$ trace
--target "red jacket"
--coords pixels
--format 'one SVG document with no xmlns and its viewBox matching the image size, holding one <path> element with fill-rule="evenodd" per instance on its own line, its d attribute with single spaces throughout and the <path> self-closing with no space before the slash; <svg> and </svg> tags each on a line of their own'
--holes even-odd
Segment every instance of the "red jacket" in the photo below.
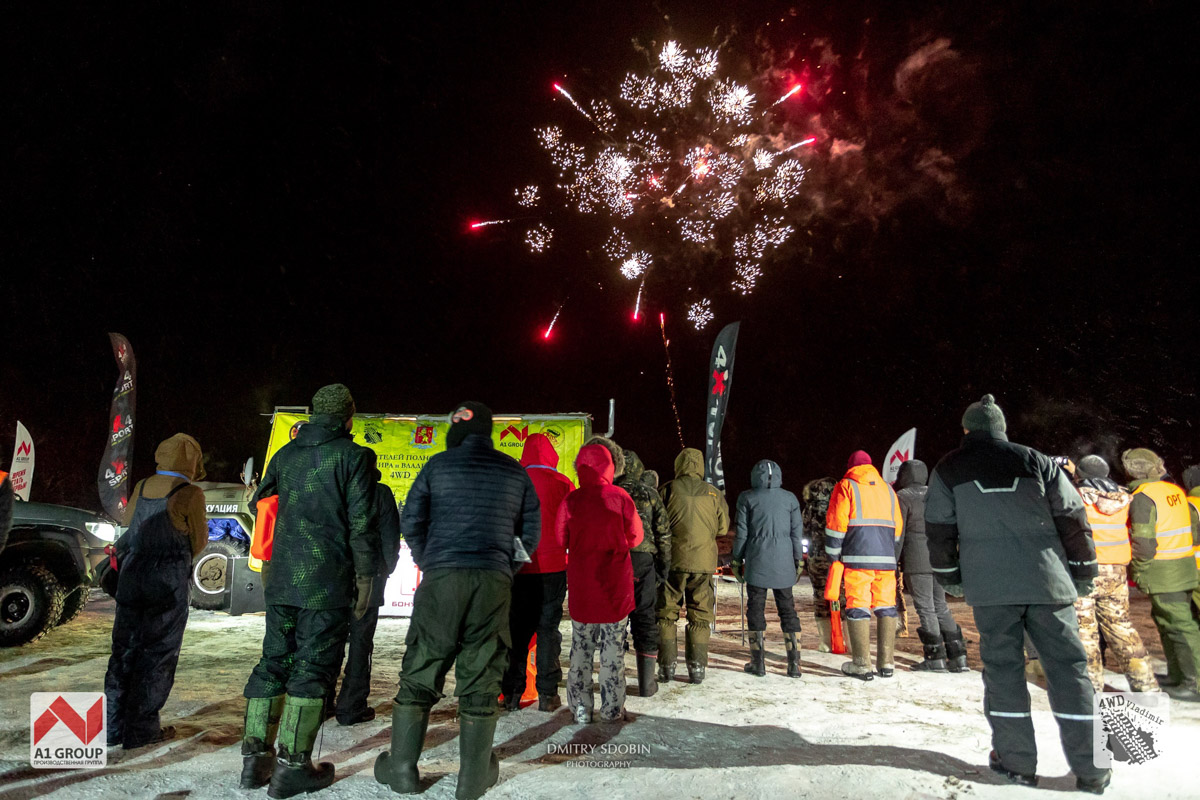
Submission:
<svg viewBox="0 0 1200 800">
<path fill-rule="evenodd" d="M 623 620 L 634 609 L 633 576 L 630 549 L 643 541 L 643 527 L 634 502 L 625 490 L 612 485 L 614 470 L 611 454 L 603 445 L 589 445 L 582 448 L 575 462 L 581 487 L 569 494 L 559 509 L 554 537 L 570 554 L 567 573 L 569 611 L 572 620 L 581 623 L 614 623 Z"/>
<path fill-rule="evenodd" d="M 560 572 L 566 569 L 567 561 L 566 553 L 554 536 L 555 524 L 560 505 L 564 499 L 575 487 L 571 480 L 557 471 L 559 457 L 548 437 L 540 433 L 534 433 L 527 438 L 523 449 L 521 461 L 534 486 L 541 508 L 542 535 L 538 546 L 531 555 L 531 561 L 520 570 L 520 574 L 534 574 Z"/>
</svg>

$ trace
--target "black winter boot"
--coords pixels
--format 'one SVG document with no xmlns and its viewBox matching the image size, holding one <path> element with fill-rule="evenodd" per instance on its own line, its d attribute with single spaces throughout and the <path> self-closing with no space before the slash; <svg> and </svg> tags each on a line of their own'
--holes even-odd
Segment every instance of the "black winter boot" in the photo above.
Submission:
<svg viewBox="0 0 1200 800">
<path fill-rule="evenodd" d="M 1038 779 L 1035 774 L 1025 774 L 1010 770 L 1004 767 L 998 755 L 994 750 L 989 753 L 989 768 L 1013 782 L 1030 787 L 1037 787 Z"/>
<path fill-rule="evenodd" d="M 785 633 L 785 645 L 788 659 L 787 676 L 791 678 L 799 678 L 802 676 L 801 669 L 801 652 L 800 641 L 798 632 Z"/>
<path fill-rule="evenodd" d="M 320 790 L 329 787 L 334 779 L 334 764 L 327 762 L 314 766 L 310 758 L 317 734 L 324 719 L 324 698 L 297 698 L 289 695 L 285 699 L 278 737 L 278 754 L 268 790 L 268 796 L 277 799 Z"/>
<path fill-rule="evenodd" d="M 744 665 L 744 672 L 760 677 L 766 676 L 765 665 L 764 638 L 764 631 L 751 631 L 749 644 L 750 648 L 750 661 Z"/>
<path fill-rule="evenodd" d="M 475 716 L 460 714 L 459 767 L 458 781 L 455 796 L 457 800 L 476 800 L 497 782 L 499 771 L 498 760 L 493 750 L 493 741 L 497 720 L 497 716 Z"/>
<path fill-rule="evenodd" d="M 915 671 L 924 671 L 945 672 L 947 668 L 946 660 L 947 656 L 946 647 L 940 632 L 932 632 L 922 628 L 918 628 L 917 633 L 923 645 L 923 661 L 911 668 Z"/>
<path fill-rule="evenodd" d="M 276 755 L 274 745 L 284 704 L 284 695 L 271 698 L 247 698 L 242 748 L 243 766 L 239 785 L 245 789 L 258 789 L 269 783 L 274 767 Z"/>
<path fill-rule="evenodd" d="M 685 650 L 685 654 L 690 682 L 697 685 L 704 681 L 708 656 L 708 645 L 707 640 L 703 643 L 693 642 L 690 637 Z"/>
<path fill-rule="evenodd" d="M 377 759 L 374 768 L 374 776 L 378 783 L 387 785 L 398 795 L 419 792 L 419 775 L 417 764 L 423 745 L 430 713 L 429 709 L 417 706 L 393 705 L 392 714 L 391 749 L 382 753 Z"/>
<path fill-rule="evenodd" d="M 946 649 L 947 667 L 950 672 L 959 673 L 968 671 L 966 649 L 961 627 L 953 632 L 942 631 Z"/>
<path fill-rule="evenodd" d="M 639 696 L 644 697 L 650 697 L 657 693 L 658 685 L 655 674 L 657 654 L 645 654 L 637 653 L 637 665 Z"/>
</svg>

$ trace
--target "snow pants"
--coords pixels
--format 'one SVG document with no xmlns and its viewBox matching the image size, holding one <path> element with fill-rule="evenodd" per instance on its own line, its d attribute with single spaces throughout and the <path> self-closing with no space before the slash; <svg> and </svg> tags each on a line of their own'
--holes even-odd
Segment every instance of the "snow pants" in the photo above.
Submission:
<svg viewBox="0 0 1200 800">
<path fill-rule="evenodd" d="M 280 605 L 267 605 L 262 656 L 252 672 L 244 690 L 245 698 L 271 698 L 285 694 L 298 698 L 328 698 L 332 693 L 342 661 L 352 615 L 350 608 L 312 609 Z"/>
<path fill-rule="evenodd" d="M 337 718 L 342 719 L 351 719 L 367 710 L 370 691 L 373 649 L 373 641 L 379 618 L 379 606 L 370 607 L 360 620 L 350 615 L 344 674 L 335 705 Z"/>
<path fill-rule="evenodd" d="M 566 572 L 531 574 L 517 574 L 513 581 L 509 628 L 511 643 L 507 665 L 501 684 L 502 693 L 507 697 L 520 697 L 526 690 L 526 663 L 530 640 L 536 633 L 536 689 L 540 697 L 557 696 L 562 673 L 560 661 L 562 641 L 559 625 L 563 616 L 563 605 L 566 593 Z"/>
<path fill-rule="evenodd" d="M 846 619 L 870 619 L 872 609 L 877 617 L 896 617 L 896 570 L 870 570 L 846 568 L 843 574 L 843 585 L 846 596 Z"/>
<path fill-rule="evenodd" d="M 637 654 L 642 655 L 656 656 L 659 648 L 659 632 L 657 622 L 658 579 L 655 567 L 655 554 L 640 552 L 630 552 L 633 572 L 635 607 L 628 618 L 634 647 Z"/>
<path fill-rule="evenodd" d="M 1150 593 L 1152 615 L 1160 636 L 1168 669 L 1168 680 L 1173 683 L 1196 682 L 1200 665 L 1200 628 L 1192 614 L 1190 592 Z"/>
<path fill-rule="evenodd" d="M 905 579 L 913 599 L 913 603 L 919 619 L 920 628 L 932 633 L 952 633 L 960 629 L 948 607 L 944 588 L 936 580 L 932 574 L 920 574 L 906 573 Z"/>
<path fill-rule="evenodd" d="M 188 590 L 185 582 L 183 589 L 165 600 L 170 604 L 151 607 L 118 603 L 112 631 L 112 651 L 105 678 L 105 690 L 107 701 L 107 740 L 110 745 L 120 743 L 129 750 L 157 738 L 161 728 L 160 713 L 172 689 L 188 615 Z"/>
<path fill-rule="evenodd" d="M 685 655 L 686 661 L 707 664 L 707 648 L 710 637 L 710 625 L 715 619 L 715 597 L 714 580 L 712 574 L 683 572 L 672 570 L 660 591 L 658 601 L 659 650 L 658 661 L 663 664 L 674 664 L 677 658 L 676 627 L 681 608 L 686 604 L 687 614 Z"/>
<path fill-rule="evenodd" d="M 446 677 L 451 667 L 455 668 L 455 694 L 459 699 L 459 714 L 484 717 L 498 714 L 498 698 L 511 644 L 509 620 L 512 597 L 512 578 L 498 570 L 442 568 L 426 572 L 416 591 L 398 689 L 395 700 L 396 705 L 429 708 L 442 697 Z"/>
<path fill-rule="evenodd" d="M 1023 774 L 1036 774 L 1037 757 L 1029 694 L 1025 676 L 1024 640 L 1027 633 L 1037 649 L 1046 678 L 1050 705 L 1059 728 L 1062 746 L 1068 762 L 1077 777 L 1095 778 L 1105 771 L 1093 765 L 1093 689 L 1087 674 L 1087 658 L 1079 638 L 1077 618 L 1073 605 L 1024 605 L 977 606 L 973 610 L 979 636 L 985 690 L 984 711 L 992 731 L 992 744 L 1004 768 Z"/>
<path fill-rule="evenodd" d="M 1158 688 L 1145 646 L 1130 619 L 1126 567 L 1122 565 L 1101 564 L 1093 593 L 1076 601 L 1075 608 L 1079 622 L 1080 637 L 1087 655 L 1089 676 L 1095 691 L 1100 692 L 1104 687 L 1101 635 L 1120 669 L 1127 675 L 1132 692 L 1154 691 Z"/>
<path fill-rule="evenodd" d="M 584 623 L 572 622 L 572 639 L 569 670 L 567 680 L 567 703 L 573 714 L 579 719 L 579 708 L 583 708 L 589 718 L 594 708 L 593 680 L 592 675 L 593 661 L 597 651 L 599 656 L 598 676 L 601 699 L 600 720 L 610 721 L 622 719 L 626 690 L 624 667 L 624 655 L 626 628 L 626 619 L 614 623 Z"/>
<path fill-rule="evenodd" d="M 796 611 L 792 588 L 776 589 L 769 589 L 746 584 L 746 607 L 747 625 L 750 631 L 766 631 L 765 609 L 766 597 L 769 590 L 773 593 L 782 631 L 786 633 L 797 633 L 801 631 L 801 625 Z"/>
</svg>

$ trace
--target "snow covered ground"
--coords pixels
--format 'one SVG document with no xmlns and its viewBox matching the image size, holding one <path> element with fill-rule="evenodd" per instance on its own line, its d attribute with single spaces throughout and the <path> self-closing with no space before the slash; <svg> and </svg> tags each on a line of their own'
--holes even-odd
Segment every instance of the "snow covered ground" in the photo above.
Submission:
<svg viewBox="0 0 1200 800">
<path fill-rule="evenodd" d="M 498 798 L 771 798 L 814 796 L 822 798 L 1034 798 L 1050 791 L 1074 791 L 1044 691 L 1031 684 L 1043 782 L 1038 790 L 1011 786 L 986 769 L 990 733 L 981 710 L 983 689 L 979 673 L 933 675 L 907 671 L 920 649 L 915 638 L 899 640 L 897 677 L 863 684 L 837 672 L 845 657 L 816 653 L 809 586 L 797 587 L 805 645 L 803 681 L 783 677 L 784 655 L 778 628 L 768 634 L 768 677 L 760 679 L 743 674 L 736 584 L 722 583 L 708 679 L 700 687 L 678 680 L 648 700 L 637 697 L 632 657 L 627 660 L 631 690 L 624 724 L 578 726 L 562 708 L 554 715 L 527 709 L 501 717 L 495 742 L 502 759 L 500 784 L 486 796 Z M 158 748 L 110 752 L 108 768 L 95 771 L 42 771 L 29 768 L 29 693 L 36 691 L 101 691 L 113 611 L 111 601 L 99 594 L 80 619 L 25 648 L 0 651 L 0 798 L 265 798 L 265 790 L 246 792 L 237 787 L 244 680 L 259 655 L 263 618 L 192 611 L 174 691 L 163 713 L 164 723 L 177 725 L 179 738 Z M 374 758 L 388 744 L 390 704 L 402 651 L 406 621 L 384 619 L 379 626 L 371 703 L 380 714 L 376 721 L 344 729 L 331 720 L 324 726 L 320 757 L 337 764 L 338 782 L 320 797 L 383 798 L 394 796 L 371 777 Z M 1106 797 L 1195 798 L 1200 792 L 1192 760 L 1200 734 L 1200 707 L 1173 703 L 1167 753 L 1148 766 L 1119 768 Z M 457 728 L 454 699 L 435 706 L 421 766 L 426 798 L 452 798 L 457 767 Z M 1146 620 L 1144 597 L 1136 598 L 1139 628 L 1154 650 L 1158 637 Z M 965 626 L 976 670 L 976 639 L 968 607 L 951 606 Z M 1109 673 L 1110 685 L 1124 689 L 1124 678 Z"/>
</svg>

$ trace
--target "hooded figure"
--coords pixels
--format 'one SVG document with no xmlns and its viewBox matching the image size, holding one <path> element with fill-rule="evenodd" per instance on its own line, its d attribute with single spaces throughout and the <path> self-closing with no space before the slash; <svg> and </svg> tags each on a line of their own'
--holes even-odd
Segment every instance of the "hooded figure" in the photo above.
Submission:
<svg viewBox="0 0 1200 800">
<path fill-rule="evenodd" d="M 610 451 L 600 445 L 586 445 L 580 451 L 575 463 L 581 487 L 567 496 L 558 510 L 555 533 L 558 543 L 568 551 L 568 600 L 572 623 L 571 665 L 567 681 L 568 703 L 578 723 L 591 722 L 593 713 L 592 666 L 595 650 L 600 650 L 601 720 L 610 721 L 622 718 L 625 690 L 623 659 L 626 617 L 635 608 L 630 550 L 643 540 L 642 523 L 632 499 L 625 491 L 612 485 L 614 470 Z"/>
<path fill-rule="evenodd" d="M 659 584 L 665 583 L 671 561 L 671 529 L 665 506 L 658 492 L 643 481 L 644 467 L 638 455 L 633 451 L 624 449 L 625 472 L 616 479 L 616 484 L 632 497 L 642 522 L 644 537 L 631 554 L 634 578 L 635 608 L 630 615 L 630 628 L 637 657 L 639 696 L 648 697 L 658 692 L 655 671 L 659 641 L 656 611 Z"/>
<path fill-rule="evenodd" d="M 190 435 L 177 434 L 162 442 L 156 452 L 157 473 L 135 485 L 128 511 L 128 530 L 115 542 L 118 567 L 117 609 L 112 630 L 112 651 L 105 679 L 108 719 L 107 734 L 109 744 L 132 749 L 173 737 L 174 727 L 161 727 L 159 713 L 171 692 L 187 620 L 192 559 L 207 543 L 207 521 L 203 491 L 191 482 L 204 476 L 201 447 Z"/>
<path fill-rule="evenodd" d="M 799 502 L 793 493 L 782 489 L 782 471 L 774 461 L 762 460 L 755 465 L 751 474 L 751 489 L 740 494 L 736 508 L 736 531 L 732 552 L 734 571 L 747 585 L 747 620 L 751 635 L 751 660 L 744 670 L 761 677 L 765 675 L 764 633 L 766 628 L 765 605 L 767 590 L 773 590 L 788 657 L 788 677 L 801 677 L 799 635 L 801 628 L 796 612 L 792 591 L 803 556 L 803 521 Z"/>
<path fill-rule="evenodd" d="M 536 633 L 536 685 L 540 711 L 553 711 L 561 705 L 557 687 L 562 675 L 560 663 L 562 637 L 559 630 L 567 584 L 565 551 L 552 534 L 561 502 L 575 487 L 569 478 L 557 471 L 559 456 L 548 436 L 535 432 L 526 439 L 522 452 L 521 463 L 533 484 L 540 504 L 542 535 L 536 550 L 530 553 L 530 560 L 514 577 L 509 625 L 511 640 L 507 666 L 501 685 L 506 709 L 517 710 L 527 682 L 526 665 L 530 642 Z"/>
<path fill-rule="evenodd" d="M 659 646 L 659 681 L 673 680 L 677 655 L 676 626 L 681 606 L 687 605 L 685 657 L 691 682 L 697 684 L 703 681 L 707 663 L 710 626 L 714 620 L 715 595 L 713 577 L 717 564 L 716 538 L 728 533 L 730 525 L 727 503 L 722 493 L 704 480 L 704 456 L 698 449 L 686 448 L 675 459 L 675 479 L 664 485 L 661 492 L 672 529 L 671 568 L 658 602 Z"/>
</svg>

